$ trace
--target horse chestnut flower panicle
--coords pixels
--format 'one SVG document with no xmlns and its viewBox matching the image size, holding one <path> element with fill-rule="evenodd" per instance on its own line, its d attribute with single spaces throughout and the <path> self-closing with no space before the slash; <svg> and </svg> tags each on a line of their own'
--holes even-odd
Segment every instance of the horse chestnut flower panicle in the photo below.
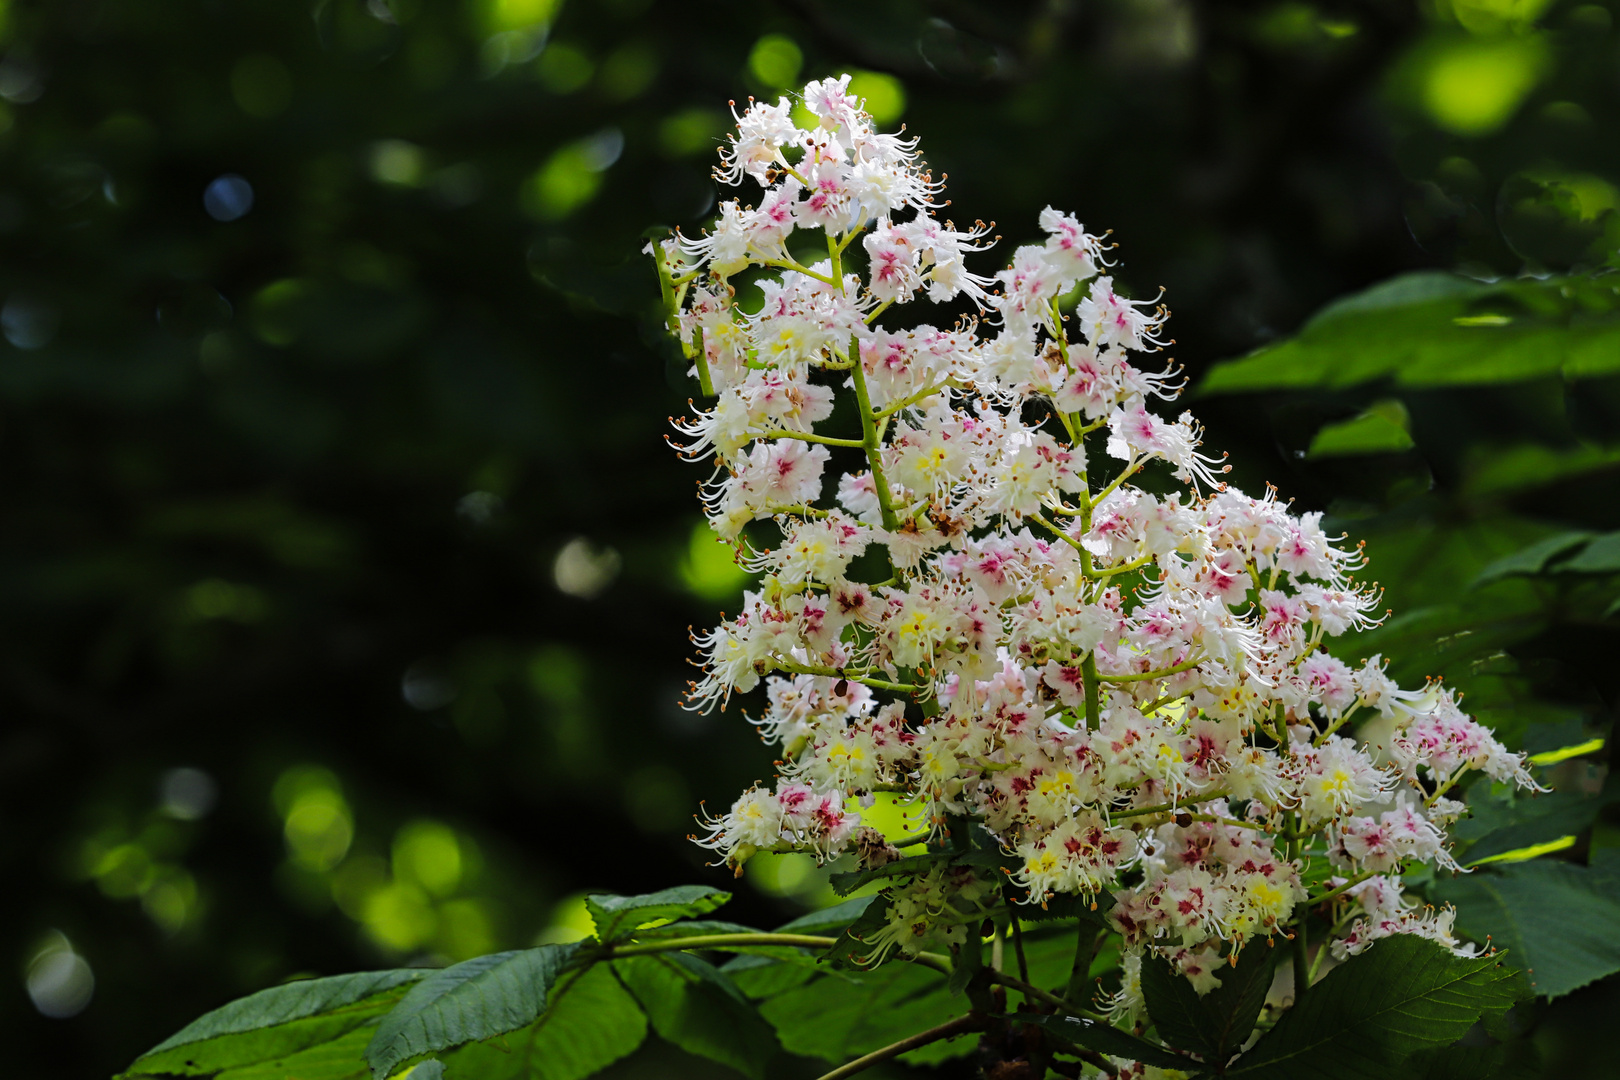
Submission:
<svg viewBox="0 0 1620 1080">
<path fill-rule="evenodd" d="M 1392 684 L 1379 657 L 1353 667 L 1327 652 L 1327 639 L 1376 624 L 1377 592 L 1352 578 L 1365 560 L 1324 533 L 1318 513 L 1295 515 L 1270 492 L 1254 498 L 1227 485 L 1222 460 L 1200 451 L 1202 429 L 1187 412 L 1169 420 L 1149 408 L 1182 388 L 1174 367 L 1148 363 L 1166 344 L 1164 307 L 1122 297 L 1108 271 L 1113 247 L 1050 207 L 1039 216 L 1040 242 L 1016 248 L 1006 268 L 986 277 L 967 269 L 990 229 L 940 221 L 942 186 L 920 161 L 916 140 L 877 131 L 843 76 L 806 85 L 799 127 L 790 101 L 749 103 L 721 156 L 717 179 L 763 187 L 756 206 L 729 200 L 707 233 L 653 244 L 671 328 L 711 402 L 676 424 L 686 457 L 716 462 L 702 499 L 712 527 L 762 579 L 738 616 L 695 638 L 705 671 L 687 704 L 706 711 L 763 683 L 768 703 L 756 726 L 785 749 L 774 787 L 750 789 L 699 840 L 735 867 L 761 849 L 889 862 L 896 852 L 859 818 L 880 790 L 916 807 L 925 840 L 955 829 L 983 829 L 999 848 L 1004 870 L 932 863 L 889 886 L 890 926 L 869 936 L 870 958 L 960 940 L 1006 886 L 1028 903 L 1112 894 L 1108 917 L 1123 940 L 1127 974 L 1151 950 L 1173 961 L 1201 993 L 1215 985 L 1220 945 L 1279 933 L 1303 903 L 1340 905 L 1333 951 L 1343 957 L 1390 933 L 1422 934 L 1461 952 L 1447 912 L 1420 911 L 1400 894 L 1403 866 L 1449 862 L 1445 830 L 1461 808 L 1446 796 L 1467 770 L 1532 787 L 1526 767 L 1436 683 L 1411 692 Z M 923 302 L 977 309 L 941 328 L 907 313 Z M 769 519 L 782 537 L 770 551 L 748 549 L 741 530 Z M 1385 753 L 1346 736 L 1350 724 L 1381 717 Z M 1131 481 L 1150 467 L 1162 476 L 1154 494 Z M 1134 1002 L 1129 977 L 1113 1008 L 1129 1016 Z M 732 282 L 744 274 L 754 287 L 745 306 Z M 1311 860 L 1326 860 L 1334 876 L 1308 875 Z"/>
</svg>

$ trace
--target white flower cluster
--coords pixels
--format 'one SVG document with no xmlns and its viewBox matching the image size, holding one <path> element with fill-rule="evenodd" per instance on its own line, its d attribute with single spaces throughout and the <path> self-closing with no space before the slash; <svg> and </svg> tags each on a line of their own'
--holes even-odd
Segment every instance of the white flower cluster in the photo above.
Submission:
<svg viewBox="0 0 1620 1080">
<path fill-rule="evenodd" d="M 1157 949 L 1207 990 L 1219 944 L 1279 932 L 1303 905 L 1335 904 L 1342 955 L 1387 932 L 1423 933 L 1455 947 L 1446 918 L 1415 917 L 1399 893 L 1403 865 L 1449 861 L 1444 830 L 1461 807 L 1444 796 L 1469 768 L 1529 786 L 1526 768 L 1437 685 L 1401 691 L 1377 656 L 1355 668 L 1327 652 L 1325 639 L 1372 624 L 1377 594 L 1351 580 L 1363 559 L 1324 535 L 1319 516 L 1228 488 L 1189 414 L 1163 420 L 1147 407 L 1180 391 L 1173 371 L 1143 371 L 1137 355 L 1159 351 L 1166 311 L 1115 292 L 1104 242 L 1055 209 L 1039 216 L 1043 242 L 1018 248 L 1002 272 L 983 278 L 965 268 L 988 231 L 937 220 L 939 188 L 907 139 L 876 132 L 844 76 L 805 87 L 801 127 L 789 100 L 750 104 L 722 156 L 721 180 L 755 179 L 765 190 L 756 208 L 727 201 L 710 233 L 655 245 L 671 320 L 713 405 L 678 423 L 687 456 L 716 459 L 703 499 L 717 535 L 735 542 L 750 521 L 773 520 L 781 544 L 742 556 L 764 579 L 736 617 L 697 637 L 706 670 L 689 703 L 705 710 L 764 684 L 769 704 L 757 727 L 786 751 L 775 788 L 747 791 L 702 842 L 738 866 L 757 850 L 858 851 L 867 862 L 896 856 L 858 820 L 876 792 L 897 792 L 924 810 L 934 832 L 977 822 L 999 842 L 1020 899 L 1113 894 L 1110 916 L 1132 957 Z M 891 927 L 873 944 L 915 950 L 931 912 L 953 926 L 978 910 L 986 878 L 931 871 L 894 888 Z M 971 311 L 944 329 L 899 316 L 920 297 Z M 1376 716 L 1389 734 L 1383 754 L 1339 733 Z M 1176 480 L 1151 493 L 1130 481 L 1156 461 Z M 1308 875 L 1313 854 L 1342 876 Z"/>
</svg>

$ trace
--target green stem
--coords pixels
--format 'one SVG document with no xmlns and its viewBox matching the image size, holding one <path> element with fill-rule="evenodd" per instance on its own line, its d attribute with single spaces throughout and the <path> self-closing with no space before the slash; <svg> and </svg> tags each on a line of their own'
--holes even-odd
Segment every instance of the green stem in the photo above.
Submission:
<svg viewBox="0 0 1620 1080">
<path fill-rule="evenodd" d="M 1303 916 L 1296 922 L 1293 946 L 1293 972 L 1295 984 L 1294 1002 L 1296 1007 L 1302 999 L 1310 984 L 1310 970 L 1305 918 Z"/>
<path fill-rule="evenodd" d="M 1080 1002 L 1085 1001 L 1090 982 L 1090 970 L 1099 936 L 1096 929 L 1083 920 L 1079 922 L 1075 955 L 1069 980 L 1064 995 L 1065 999 L 1072 1002 Z"/>
<path fill-rule="evenodd" d="M 1313 908 L 1323 903 L 1337 899 L 1351 889 L 1375 875 L 1373 871 L 1364 871 L 1334 889 L 1314 897 L 1309 897 L 1302 903 L 1305 908 Z"/>
<path fill-rule="evenodd" d="M 852 364 L 851 373 L 856 395 L 863 437 L 862 443 L 873 477 L 874 490 L 879 503 L 884 529 L 896 532 L 898 524 L 892 504 L 892 496 L 881 462 L 881 442 L 876 426 L 876 418 L 871 407 L 864 372 L 864 367 L 860 360 L 858 335 L 852 335 L 849 354 Z"/>
<path fill-rule="evenodd" d="M 789 260 L 764 259 L 760 260 L 759 264 L 798 272 L 831 286 L 838 287 L 840 282 L 830 276 L 821 274 L 809 268 Z"/>
<path fill-rule="evenodd" d="M 1148 554 L 1130 562 L 1118 566 L 1100 570 L 1095 570 L 1088 576 L 1094 580 L 1101 580 L 1116 575 L 1131 572 L 1142 568 L 1153 562 L 1153 556 Z"/>
<path fill-rule="evenodd" d="M 1123 472 L 1091 499 L 1094 505 L 1110 494 L 1141 467 L 1134 456 L 1129 462 Z"/>
<path fill-rule="evenodd" d="M 1096 667 L 1094 652 L 1088 652 L 1082 663 L 1082 679 L 1085 696 L 1086 727 L 1090 730 L 1097 730 L 1100 726 L 1100 702 L 1099 679 Z"/>
<path fill-rule="evenodd" d="M 772 659 L 776 669 L 787 673 L 817 675 L 846 679 L 863 684 L 872 688 L 898 692 L 917 693 L 929 688 L 922 685 L 874 679 L 864 672 L 841 669 L 825 665 L 809 665 Z"/>
<path fill-rule="evenodd" d="M 865 448 L 863 441 L 819 435 L 813 433 L 779 430 L 770 432 L 749 434 L 748 438 L 763 439 L 789 439 L 840 447 Z"/>
<path fill-rule="evenodd" d="M 1299 908 L 1294 926 L 1293 951 L 1294 1004 L 1298 1006 L 1309 987 L 1309 959 L 1307 935 L 1307 922 L 1311 905 L 1307 903 Z M 1287 842 L 1286 857 L 1290 863 L 1297 863 L 1303 841 L 1296 839 Z M 1300 816 L 1298 811 L 1290 811 L 1286 827 L 1291 833 L 1299 830 Z"/>
<path fill-rule="evenodd" d="M 1167 812 L 1204 802 L 1227 797 L 1227 793 L 1220 791 L 1213 791 L 1175 802 L 1117 811 L 1110 811 L 1108 815 L 1111 820 L 1115 819 Z"/>
<path fill-rule="evenodd" d="M 701 394 L 706 397 L 714 397 L 715 393 L 707 360 L 702 327 L 696 326 L 693 334 L 692 357 L 698 372 Z"/>
<path fill-rule="evenodd" d="M 1097 676 L 1101 682 L 1120 683 L 1156 680 L 1194 668 L 1204 660 L 1203 655 L 1182 662 L 1165 669 L 1138 674 Z"/>
<path fill-rule="evenodd" d="M 836 944 L 837 938 L 809 935 L 766 933 L 732 933 L 724 934 L 697 935 L 621 945 L 608 946 L 605 951 L 607 958 L 693 949 L 714 949 L 734 951 L 740 948 L 763 946 L 795 946 L 807 948 L 825 948 Z"/>
<path fill-rule="evenodd" d="M 991 972 L 989 976 L 992 982 L 1017 990 L 1030 999 L 1040 1001 L 1066 1014 L 1090 1020 L 1106 1023 L 1107 1018 L 1095 1012 L 1078 1007 L 1058 996 L 1019 979 L 1000 973 Z"/>
<path fill-rule="evenodd" d="M 1027 963 L 1022 939 L 1021 924 L 1015 912 L 1009 915 L 1009 920 L 1019 974 L 1020 978 L 1027 982 L 1029 977 Z"/>
<path fill-rule="evenodd" d="M 974 1013 L 970 1013 L 871 1052 L 823 1075 L 819 1080 L 844 1080 L 878 1064 L 920 1047 L 972 1031 L 979 1030 L 985 1026 L 984 1018 Z"/>
</svg>

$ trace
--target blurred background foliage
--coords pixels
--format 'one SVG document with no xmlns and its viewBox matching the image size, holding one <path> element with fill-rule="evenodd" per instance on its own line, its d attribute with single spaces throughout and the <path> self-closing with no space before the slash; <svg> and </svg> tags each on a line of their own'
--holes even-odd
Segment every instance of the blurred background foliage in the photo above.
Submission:
<svg viewBox="0 0 1620 1080">
<path fill-rule="evenodd" d="M 0 862 L 11 880 L 0 1016 L 11 1071 L 23 1077 L 104 1075 L 220 1001 L 297 974 L 447 960 L 581 934 L 579 895 L 718 879 L 684 840 L 699 800 L 727 804 L 770 760 L 739 717 L 682 713 L 687 628 L 738 599 L 745 578 L 700 529 L 691 470 L 663 445 L 664 420 L 695 392 L 657 328 L 656 287 L 636 250 L 649 223 L 695 227 L 715 206 L 708 170 L 727 102 L 849 69 L 877 115 L 921 135 L 962 216 L 997 220 L 1010 247 L 1050 202 L 1116 232 L 1122 284 L 1139 297 L 1167 288 L 1179 359 L 1197 382 L 1218 362 L 1286 337 L 1331 299 L 1416 269 L 1553 282 L 1451 297 L 1428 280 L 1377 301 L 1396 322 L 1321 319 L 1297 343 L 1221 370 L 1195 405 L 1246 490 L 1271 484 L 1365 540 L 1397 617 L 1359 646 L 1397 656 L 1403 681 L 1443 674 L 1516 743 L 1539 752 L 1606 736 L 1613 723 L 1620 484 L 1620 376 L 1604 338 L 1615 279 L 1594 278 L 1620 246 L 1620 4 L 1543 0 L 1231 2 L 1176 0 L 780 0 L 760 5 L 584 0 L 12 0 L 0 3 L 0 334 Z M 1564 803 L 1496 845 L 1553 841 L 1566 862 L 1619 842 L 1603 750 L 1555 766 Z M 1535 1019 L 1544 1076 L 1615 1074 L 1610 1051 L 1582 1033 L 1620 1008 L 1612 978 L 1558 999 Z M 756 861 L 730 916 L 769 925 L 826 898 L 825 876 L 805 859 Z M 620 1075 L 714 1075 L 715 1067 L 651 1045 L 617 1068 Z M 1514 336 L 1501 364 L 1448 340 L 1460 329 Z M 1474 844 L 1490 843 L 1490 791 L 1475 790 Z M 1586 367 L 1557 350 L 1596 333 Z M 1402 345 L 1432 331 L 1440 359 Z"/>
</svg>

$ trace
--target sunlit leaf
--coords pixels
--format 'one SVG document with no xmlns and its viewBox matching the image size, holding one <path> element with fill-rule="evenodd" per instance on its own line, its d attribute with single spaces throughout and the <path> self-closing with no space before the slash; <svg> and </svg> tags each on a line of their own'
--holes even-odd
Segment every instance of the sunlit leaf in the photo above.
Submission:
<svg viewBox="0 0 1620 1080">
<path fill-rule="evenodd" d="M 363 973 L 294 982 L 264 990 L 205 1014 L 137 1060 L 124 1076 L 197 1075 L 285 1058 L 309 1048 L 332 1043 L 361 1028 L 366 1030 L 354 1050 L 354 1062 L 363 1062 L 363 1050 L 370 1028 L 404 996 L 408 988 L 432 973 L 422 968 Z"/>
<path fill-rule="evenodd" d="M 732 894 L 707 886 L 679 886 L 649 894 L 627 897 L 596 893 L 585 898 L 586 906 L 596 926 L 598 939 L 609 942 L 628 935 L 638 928 L 654 923 L 695 917 L 714 911 L 730 900 Z"/>
<path fill-rule="evenodd" d="M 1215 393 L 1311 387 L 1347 387 L 1384 379 L 1412 387 L 1510 383 L 1552 375 L 1581 379 L 1620 371 L 1620 275 L 1485 283 L 1442 273 L 1424 272 L 1397 277 L 1322 309 L 1291 339 L 1215 367 L 1201 385 L 1202 392 Z"/>
</svg>

